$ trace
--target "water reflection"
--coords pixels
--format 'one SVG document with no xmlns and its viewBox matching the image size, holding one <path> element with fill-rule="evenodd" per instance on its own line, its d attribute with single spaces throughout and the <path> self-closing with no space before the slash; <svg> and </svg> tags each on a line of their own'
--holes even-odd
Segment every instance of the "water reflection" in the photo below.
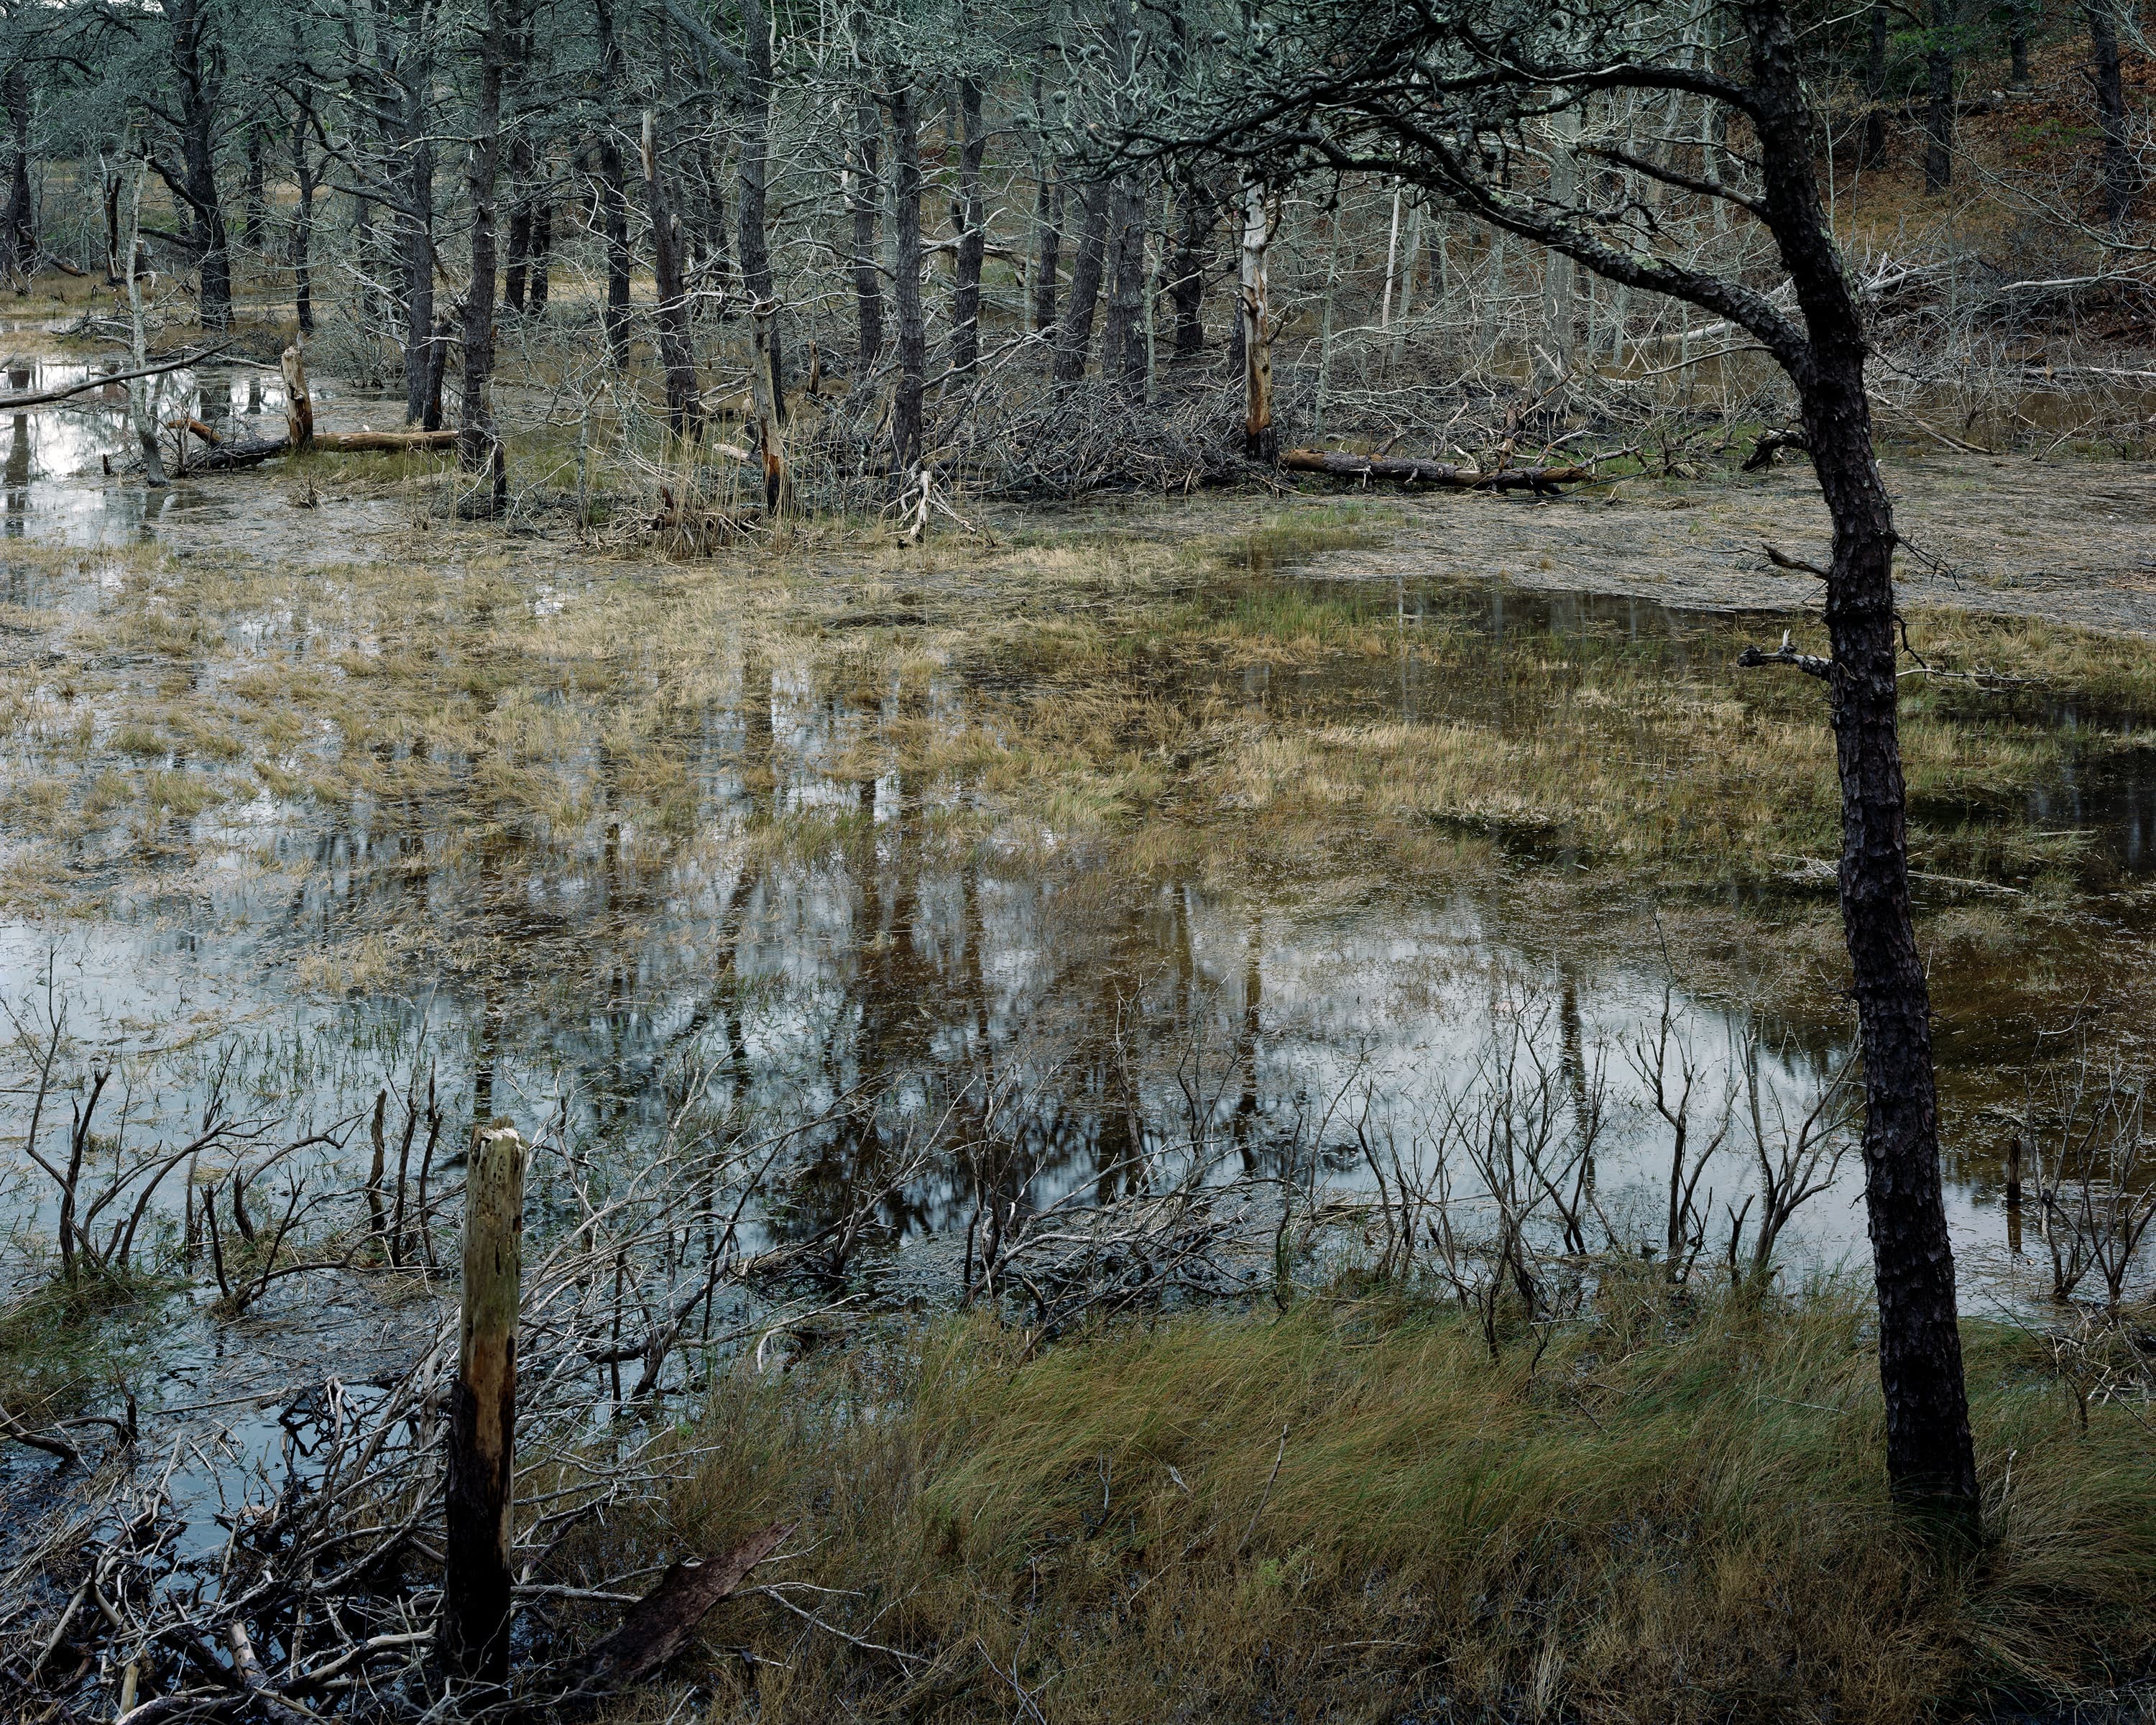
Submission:
<svg viewBox="0 0 2156 1725">
<path fill-rule="evenodd" d="M 850 701 L 797 670 L 737 655 L 723 666 L 711 704 L 682 716 L 662 752 L 684 763 L 691 793 L 664 825 L 625 787 L 635 765 L 601 745 L 557 763 L 589 817 L 565 829 L 490 803 L 481 762 L 424 740 L 378 747 L 422 764 L 440 794 L 361 798 L 330 812 L 269 797 L 194 824 L 184 877 L 135 906 L 132 922 L 60 941 L 61 986 L 85 1041 L 158 1058 L 153 1108 L 190 1118 L 213 1064 L 235 1046 L 258 1092 L 300 1097 L 315 1122 L 362 1112 L 383 1080 L 424 1072 L 459 1119 L 556 1120 L 631 1158 L 649 1151 L 689 1093 L 749 1132 L 799 1129 L 787 1205 L 765 1219 L 778 1237 L 814 1235 L 929 1132 L 942 1153 L 886 1200 L 878 1221 L 889 1241 L 963 1230 L 986 1204 L 1115 1197 L 1147 1161 L 1357 1185 L 1375 1150 L 1414 1158 L 1496 1039 L 1530 1031 L 1578 1083 L 1598 1071 L 1609 1113 L 1594 1178 L 1625 1245 L 1655 1244 L 1665 1133 L 1627 1052 L 1658 1016 L 1669 981 L 1656 957 L 1541 926 L 1503 881 L 1481 870 L 1327 906 L 1134 870 L 1112 853 L 1033 844 L 953 845 L 937 815 L 968 791 L 957 781 L 909 782 L 880 737 L 902 722 L 963 708 L 970 696 L 955 673 L 913 691 Z M 1676 989 L 1674 1010 L 1716 1096 L 1753 1062 L 1767 1095 L 1800 1105 L 1845 1052 L 1831 1037 L 1759 1036 L 1747 1009 Z M 1801 1250 L 1831 1260 L 1863 1243 L 1847 1179 L 1802 1218 Z M 0 984 L 13 999 L 33 990 L 49 952 L 31 930 L 0 942 Z M 1707 1181 L 1717 1205 L 1749 1189 L 1749 1165 L 1732 1153 Z M 1980 1194 L 1956 1188 L 1957 1229 L 1979 1231 Z M 335 1005 L 317 991 L 343 978 L 360 993 Z M 807 839 L 776 847 L 767 835 L 787 822 Z M 1250 698 L 1281 700 L 1277 675 Z M 244 1027 L 197 1045 L 205 1026 Z"/>
<path fill-rule="evenodd" d="M 125 384 L 116 383 L 60 402 L 24 409 L 11 415 L 0 515 L 0 536 L 43 539 L 87 547 L 118 542 L 146 531 L 170 511 L 199 507 L 204 500 L 185 485 L 151 492 L 137 482 L 106 486 L 100 480 L 127 475 L 139 466 Z M 227 439 L 273 435 L 282 430 L 285 394 L 280 375 L 257 367 L 212 362 L 147 379 L 151 413 L 161 427 L 188 417 L 200 420 Z M 42 359 L 8 362 L 7 392 L 14 395 L 64 388 L 113 371 L 114 364 Z M 311 385 L 318 403 L 334 400 L 336 390 Z M 167 466 L 177 469 L 177 449 L 168 449 Z"/>
</svg>

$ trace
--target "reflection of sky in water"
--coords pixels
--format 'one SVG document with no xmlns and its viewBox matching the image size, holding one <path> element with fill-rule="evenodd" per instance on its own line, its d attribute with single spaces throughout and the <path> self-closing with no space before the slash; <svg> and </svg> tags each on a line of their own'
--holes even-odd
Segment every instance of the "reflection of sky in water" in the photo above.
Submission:
<svg viewBox="0 0 2156 1725">
<path fill-rule="evenodd" d="M 5 455 L 0 465 L 0 533 L 90 547 L 121 540 L 214 503 L 184 480 L 161 492 L 149 492 L 136 477 L 140 459 L 128 417 L 126 384 L 113 384 L 59 403 L 0 416 Z M 281 377 L 273 370 L 214 366 L 172 372 L 146 380 L 158 424 L 187 415 L 198 418 L 228 438 L 272 436 L 282 432 L 285 396 Z M 19 393 L 60 388 L 126 367 L 124 360 L 99 364 L 40 360 L 8 364 L 4 372 L 6 393 Z M 167 430 L 162 441 L 168 466 L 173 462 L 172 434 Z M 105 484 L 107 457 L 118 482 Z M 334 393 L 313 388 L 318 398 L 332 400 Z"/>
</svg>

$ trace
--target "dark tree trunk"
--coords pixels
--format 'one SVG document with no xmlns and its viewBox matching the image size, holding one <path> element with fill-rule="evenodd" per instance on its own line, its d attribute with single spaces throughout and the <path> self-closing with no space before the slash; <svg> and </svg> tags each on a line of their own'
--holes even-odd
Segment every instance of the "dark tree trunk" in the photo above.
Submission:
<svg viewBox="0 0 2156 1725">
<path fill-rule="evenodd" d="M 1914 932 L 1908 880 L 1905 782 L 1898 742 L 1892 551 L 1897 542 L 1891 505 L 1873 454 L 1862 319 L 1824 213 L 1812 164 L 1810 125 L 1788 17 L 1778 8 L 1751 14 L 1765 203 L 1810 337 L 1800 351 L 1780 356 L 1797 386 L 1814 465 L 1835 528 L 1825 614 L 1833 652 L 1830 687 L 1844 819 L 1839 888 L 1861 1037 L 1866 1101 L 1866 1196 L 1879 1307 L 1881 1378 L 1887 1414 L 1889 1476 L 1897 1498 L 1974 1537 L 1979 1509 L 1958 1332 L 1953 1261 L 1943 1208 L 1928 983 Z"/>
<path fill-rule="evenodd" d="M 1145 193 L 1141 184 L 1127 176 L 1112 182 L 1110 193 L 1109 242 L 1111 250 L 1106 317 L 1101 359 L 1102 378 L 1117 378 L 1127 398 L 1142 400 L 1147 369 L 1142 318 L 1146 282 Z"/>
<path fill-rule="evenodd" d="M 532 208 L 531 193 L 532 157 L 529 143 L 520 136 L 511 145 L 510 164 L 514 199 L 509 221 L 501 302 L 505 310 L 521 316 L 526 307 L 527 264 L 531 247 Z"/>
<path fill-rule="evenodd" d="M 420 407 L 415 420 L 424 430 L 438 431 L 444 428 L 443 393 L 449 357 L 456 339 L 455 320 L 446 312 L 434 321 L 426 342 Z"/>
<path fill-rule="evenodd" d="M 901 485 L 919 463 L 923 454 L 927 352 L 921 289 L 921 177 L 917 112 L 911 88 L 901 84 L 889 95 L 892 141 L 894 288 L 899 375 L 892 411 L 894 467 Z"/>
<path fill-rule="evenodd" d="M 612 123 L 603 118 L 597 144 L 601 207 L 607 266 L 606 297 L 603 316 L 609 351 L 617 367 L 627 362 L 631 269 L 624 159 Z M 600 87 L 610 95 L 621 88 L 623 79 L 620 52 L 610 0 L 593 0 L 599 43 Z"/>
<path fill-rule="evenodd" d="M 1040 231 L 1036 279 L 1033 285 L 1033 316 L 1035 332 L 1054 341 L 1057 331 L 1059 274 L 1060 266 L 1061 227 L 1064 212 L 1064 187 L 1052 168 L 1045 167 L 1036 191 L 1036 220 Z"/>
<path fill-rule="evenodd" d="M 1179 224 L 1168 294 L 1174 313 L 1174 358 L 1180 362 L 1193 360 L 1201 356 L 1204 347 L 1203 304 L 1207 246 L 1217 216 L 1214 203 L 1204 184 L 1194 175 L 1186 177 L 1179 190 Z"/>
<path fill-rule="evenodd" d="M 855 119 L 855 156 L 851 190 L 852 251 L 851 267 L 856 300 L 860 355 L 855 385 L 865 385 L 882 350 L 884 340 L 881 281 L 876 254 L 878 208 L 881 196 L 879 162 L 880 124 L 874 102 L 865 96 L 857 100 Z"/>
<path fill-rule="evenodd" d="M 648 109 L 644 116 L 641 151 L 648 217 L 652 225 L 657 298 L 656 322 L 660 354 L 664 371 L 669 427 L 676 436 L 688 436 L 701 423 L 701 406 L 689 322 L 688 298 L 682 270 L 682 229 L 666 195 L 654 116 Z"/>
<path fill-rule="evenodd" d="M 543 192 L 532 210 L 526 313 L 534 321 L 544 317 L 548 298 L 553 217 L 553 203 L 551 193 Z"/>
<path fill-rule="evenodd" d="M 2123 231 L 2130 218 L 2139 180 L 2129 133 L 2129 120 L 2123 82 L 2115 0 L 2087 0 L 2085 8 L 2092 44 L 2092 76 L 2101 132 L 2101 169 L 2106 223 L 2115 232 Z"/>
<path fill-rule="evenodd" d="M 206 329 L 228 329 L 233 319 L 229 246 L 215 177 L 215 135 L 223 105 L 221 53 L 213 38 L 208 0 L 177 0 L 166 9 L 172 33 L 171 63 L 177 76 L 182 174 L 177 190 L 192 219 L 192 246 L 197 255 L 202 320 Z"/>
<path fill-rule="evenodd" d="M 981 172 L 988 141 L 983 116 L 983 93 L 979 81 L 968 76 L 959 80 L 957 107 L 961 134 L 958 196 L 952 207 L 957 237 L 952 311 L 952 363 L 953 374 L 963 378 L 978 362 L 981 288 L 985 241 Z"/>
<path fill-rule="evenodd" d="M 1078 254 L 1073 269 L 1067 309 L 1058 327 L 1053 377 L 1057 384 L 1071 385 L 1084 378 L 1087 365 L 1096 304 L 1102 283 L 1111 199 L 1108 186 L 1095 181 L 1078 188 L 1085 214 Z"/>
<path fill-rule="evenodd" d="M 428 95 L 432 69 L 424 58 L 407 71 L 398 119 L 403 208 L 398 213 L 399 249 L 403 277 L 404 354 L 408 424 L 420 424 L 426 415 L 434 335 L 434 254 L 432 234 L 434 160 L 430 135 L 432 117 Z"/>
<path fill-rule="evenodd" d="M 1966 1542 L 1979 1533 L 1980 1511 L 1958 1324 L 1954 1266 L 1943 1206 L 1928 984 L 1914 932 L 1909 887 L 1905 783 L 1898 740 L 1892 511 L 1874 455 L 1864 372 L 1867 348 L 1862 314 L 1828 222 L 1814 166 L 1815 127 L 1788 7 L 1764 0 L 1744 10 L 1751 68 L 1740 92 L 1755 131 L 1761 187 L 1754 209 L 1772 234 L 1798 306 L 1794 320 L 1730 281 L 1638 257 L 1604 240 L 1580 209 L 1547 217 L 1491 184 L 1476 162 L 1438 145 L 1428 182 L 1491 225 L 1563 250 L 1614 280 L 1678 295 L 1743 322 L 1791 378 L 1835 536 L 1824 605 L 1831 659 L 1748 649 L 1743 664 L 1791 664 L 1828 680 L 1842 811 L 1839 890 L 1863 1063 L 1866 1199 L 1874 1261 L 1889 1483 L 1897 1501 Z"/>
<path fill-rule="evenodd" d="M 2025 93 L 2031 88 L 2030 55 L 2031 27 L 2035 13 L 2035 0 L 2010 0 L 2009 9 L 2010 90 Z"/>
<path fill-rule="evenodd" d="M 304 101 L 297 108 L 292 125 L 292 160 L 297 198 L 290 237 L 290 262 L 294 273 L 295 316 L 301 334 L 311 333 L 316 327 L 311 295 L 311 239 L 317 181 L 308 142 L 313 119 L 311 107 Z"/>
<path fill-rule="evenodd" d="M 1955 121 L 1954 86 L 1958 21 L 1954 0 L 1933 0 L 1930 40 L 1927 54 L 1927 86 L 1925 182 L 1927 193 L 1938 193 L 1952 184 Z"/>
<path fill-rule="evenodd" d="M 244 151 L 246 171 L 242 203 L 241 244 L 250 249 L 259 251 L 264 244 L 267 228 L 267 207 L 265 187 L 265 140 L 268 129 L 265 121 L 251 121 L 245 129 Z"/>
<path fill-rule="evenodd" d="M 1868 13 L 1868 40 L 1864 81 L 1867 105 L 1859 157 L 1859 167 L 1876 166 L 1885 159 L 1887 116 L 1884 105 L 1887 54 L 1889 39 L 1889 17 L 1883 0 L 1873 0 Z"/>
<path fill-rule="evenodd" d="M 501 470 L 495 455 L 498 440 L 490 401 L 490 382 L 494 357 L 494 313 L 496 288 L 496 208 L 501 100 L 510 32 L 505 14 L 516 0 L 489 0 L 480 45 L 467 187 L 471 209 L 470 244 L 471 280 L 463 312 L 463 392 L 459 441 L 459 463 L 469 471 Z"/>
<path fill-rule="evenodd" d="M 31 101 L 28 67 L 20 62 L 8 68 L 1 93 L 9 110 L 10 136 L 8 197 L 4 213 L 0 213 L 0 260 L 18 283 L 18 291 L 25 291 L 36 267 L 37 234 L 29 175 Z"/>
<path fill-rule="evenodd" d="M 769 28 L 762 0 L 741 0 L 744 55 L 748 74 L 743 81 L 744 124 L 738 177 L 738 250 L 746 290 L 753 302 L 766 350 L 762 361 L 767 367 L 772 414 L 779 426 L 784 422 L 784 372 L 782 330 L 779 324 L 766 229 L 766 190 L 769 166 L 773 69 Z"/>
</svg>

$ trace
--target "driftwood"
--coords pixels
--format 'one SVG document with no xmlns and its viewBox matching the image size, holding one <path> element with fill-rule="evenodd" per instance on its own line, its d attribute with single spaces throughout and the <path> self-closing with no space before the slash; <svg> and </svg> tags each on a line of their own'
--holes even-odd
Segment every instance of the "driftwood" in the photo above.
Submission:
<svg viewBox="0 0 2156 1725">
<path fill-rule="evenodd" d="M 1382 479 L 1449 489 L 1550 492 L 1560 485 L 1592 481 L 1599 477 L 1591 467 L 1578 465 L 1503 468 L 1485 470 L 1432 459 L 1399 457 L 1378 457 L 1336 451 L 1296 449 L 1282 454 L 1280 465 L 1288 469 L 1355 480 Z"/>
<path fill-rule="evenodd" d="M 713 1561 L 687 1560 L 670 1565 L 653 1590 L 626 1612 L 620 1625 L 591 1649 L 584 1661 L 586 1686 L 600 1690 L 629 1687 L 654 1673 L 676 1654 L 713 1608 L 741 1589 L 756 1567 L 765 1560 L 792 1530 L 791 1524 L 781 1521 L 752 1533 L 724 1558 Z"/>
</svg>

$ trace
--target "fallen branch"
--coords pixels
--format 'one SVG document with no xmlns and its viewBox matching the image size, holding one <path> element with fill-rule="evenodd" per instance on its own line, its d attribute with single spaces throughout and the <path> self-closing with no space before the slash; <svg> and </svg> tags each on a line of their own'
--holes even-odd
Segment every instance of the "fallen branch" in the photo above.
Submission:
<svg viewBox="0 0 2156 1725">
<path fill-rule="evenodd" d="M 1459 490 L 1554 491 L 1559 485 L 1591 481 L 1598 477 L 1591 466 L 1573 465 L 1485 470 L 1428 459 L 1399 457 L 1376 457 L 1337 451 L 1297 449 L 1283 454 L 1280 465 L 1292 470 L 1320 473 L 1332 477 L 1364 480 L 1381 479 Z"/>
<path fill-rule="evenodd" d="M 741 1589 L 753 1571 L 792 1531 L 791 1522 L 772 1523 L 751 1534 L 723 1558 L 709 1563 L 690 1558 L 670 1566 L 654 1589 L 626 1612 L 619 1626 L 593 1647 L 586 1659 L 587 1684 L 608 1688 L 627 1687 L 643 1680 L 671 1660 L 711 1609 Z"/>
<path fill-rule="evenodd" d="M 1792 666 L 1811 676 L 1825 679 L 1830 678 L 1834 669 L 1831 659 L 1797 652 L 1793 646 L 1789 632 L 1785 631 L 1779 649 L 1768 653 L 1756 646 L 1747 646 L 1735 662 L 1740 668 L 1755 668 L 1772 665 Z"/>
<path fill-rule="evenodd" d="M 163 374 L 195 366 L 228 350 L 234 343 L 228 341 L 195 355 L 187 356 L 134 370 L 104 375 L 68 386 L 8 397 L 0 397 L 0 411 L 13 411 L 62 400 L 110 385 Z"/>
<path fill-rule="evenodd" d="M 1773 465 L 1779 453 L 1785 449 L 1809 453 L 1810 446 L 1804 434 L 1798 429 L 1769 429 L 1762 434 L 1751 455 L 1743 463 L 1741 470 L 1749 473 L 1762 470 Z"/>
</svg>

